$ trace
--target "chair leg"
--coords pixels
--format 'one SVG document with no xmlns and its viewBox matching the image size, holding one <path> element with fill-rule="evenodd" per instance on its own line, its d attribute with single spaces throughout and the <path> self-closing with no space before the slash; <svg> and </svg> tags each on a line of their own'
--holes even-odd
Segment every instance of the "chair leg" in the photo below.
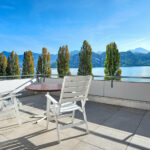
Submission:
<svg viewBox="0 0 150 150">
<path fill-rule="evenodd" d="M 20 120 L 20 115 L 17 102 L 16 99 L 16 97 L 13 98 L 15 110 L 17 119 L 18 119 L 18 124 L 21 125 L 22 123 L 21 118 Z"/>
<path fill-rule="evenodd" d="M 60 143 L 61 142 L 59 130 L 58 119 L 58 117 L 56 113 L 55 118 L 56 126 L 58 139 L 58 143 Z"/>
<path fill-rule="evenodd" d="M 50 111 L 50 101 L 47 97 L 47 107 L 46 105 L 47 109 L 46 115 L 47 117 L 47 122 L 46 127 L 48 130 L 48 127 L 50 119 L 50 113 L 49 115 Z"/>
<path fill-rule="evenodd" d="M 72 113 L 72 118 L 71 123 L 74 123 L 75 111 L 75 109 Z"/>
<path fill-rule="evenodd" d="M 50 121 L 50 116 L 47 112 L 47 122 L 46 127 L 48 130 L 48 126 Z"/>
<path fill-rule="evenodd" d="M 86 127 L 86 129 L 87 135 L 89 133 L 87 121 L 87 116 L 86 115 L 85 108 L 83 108 L 83 115 Z"/>
</svg>

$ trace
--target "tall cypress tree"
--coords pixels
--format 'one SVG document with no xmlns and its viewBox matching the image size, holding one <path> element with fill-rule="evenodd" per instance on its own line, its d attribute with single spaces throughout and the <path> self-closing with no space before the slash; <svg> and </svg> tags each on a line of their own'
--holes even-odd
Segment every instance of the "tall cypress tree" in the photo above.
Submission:
<svg viewBox="0 0 150 150">
<path fill-rule="evenodd" d="M 6 56 L 3 55 L 3 53 L 0 53 L 0 76 L 6 76 L 7 60 Z"/>
<path fill-rule="evenodd" d="M 12 51 L 10 55 L 10 61 L 11 71 L 11 75 L 15 75 L 14 68 L 14 62 L 15 64 L 14 55 L 14 51 Z"/>
<path fill-rule="evenodd" d="M 71 73 L 69 67 L 70 55 L 69 54 L 68 45 L 64 46 L 63 46 L 59 48 L 57 62 L 57 70 L 59 77 L 63 77 L 63 75 L 71 75 Z"/>
<path fill-rule="evenodd" d="M 79 54 L 79 62 L 78 75 L 92 75 L 92 49 L 89 43 L 85 40 L 86 41 L 84 41 Z"/>
<path fill-rule="evenodd" d="M 3 69 L 3 73 L 5 77 L 6 76 L 6 72 L 7 64 L 7 59 L 5 55 L 4 58 L 3 67 L 4 65 Z"/>
<path fill-rule="evenodd" d="M 120 56 L 117 46 L 115 42 L 112 42 L 106 46 L 106 57 L 105 64 L 105 68 L 104 72 L 106 76 L 121 76 L 120 61 Z M 109 80 L 112 78 L 106 77 L 105 76 L 105 80 Z M 114 78 L 114 79 L 118 80 L 122 80 L 119 78 Z"/>
<path fill-rule="evenodd" d="M 47 48 L 44 47 L 42 50 L 42 64 L 43 62 L 42 69 L 42 73 L 45 74 L 46 74 L 46 70 L 47 58 Z"/>
<path fill-rule="evenodd" d="M 10 55 L 9 57 L 8 55 L 7 68 L 6 69 L 7 75 L 15 75 L 13 76 L 17 75 L 20 75 L 20 71 L 19 60 L 17 53 L 15 53 L 15 55 L 13 50 Z M 19 76 L 17 77 L 11 77 L 14 78 L 21 78 Z"/>
<path fill-rule="evenodd" d="M 42 58 L 39 54 L 38 60 L 37 69 L 36 67 L 37 74 L 42 74 Z"/>
<path fill-rule="evenodd" d="M 24 52 L 23 63 L 22 75 L 27 75 L 27 52 Z M 24 76 L 22 76 L 22 78 L 27 78 Z"/>
<path fill-rule="evenodd" d="M 32 51 L 28 51 L 24 52 L 23 64 L 23 68 L 22 75 L 32 75 L 30 76 L 22 76 L 22 78 L 27 78 L 34 77 L 34 57 L 32 55 Z"/>
<path fill-rule="evenodd" d="M 38 61 L 37 69 L 35 70 L 37 70 L 37 74 L 43 74 L 47 76 L 47 77 L 51 77 L 51 70 L 50 59 L 51 61 L 50 53 L 46 50 L 48 49 L 44 47 L 42 50 L 42 56 L 39 56 Z"/>
<path fill-rule="evenodd" d="M 8 76 L 12 74 L 11 71 L 12 71 L 11 68 L 11 63 L 10 56 L 8 56 L 7 63 L 6 73 Z"/>
<path fill-rule="evenodd" d="M 15 52 L 14 59 L 14 71 L 15 75 L 20 75 L 20 69 L 19 62 L 19 58 L 17 54 Z M 20 78 L 20 76 L 19 76 L 15 78 Z"/>
<path fill-rule="evenodd" d="M 49 51 L 47 54 L 47 58 L 46 71 L 47 77 L 51 77 L 51 66 L 50 61 L 51 59 Z"/>
<path fill-rule="evenodd" d="M 34 77 L 34 57 L 32 55 L 32 51 L 28 51 L 27 55 L 28 57 L 27 56 L 28 60 L 27 62 L 28 64 L 28 74 L 32 75 L 29 77 Z"/>
</svg>

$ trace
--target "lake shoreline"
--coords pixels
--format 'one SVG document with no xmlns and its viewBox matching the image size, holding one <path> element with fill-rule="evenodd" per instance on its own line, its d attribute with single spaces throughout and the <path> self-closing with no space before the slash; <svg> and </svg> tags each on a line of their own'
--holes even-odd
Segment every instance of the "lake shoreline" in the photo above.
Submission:
<svg viewBox="0 0 150 150">
<path fill-rule="evenodd" d="M 150 67 L 150 65 L 145 65 L 143 66 L 139 65 L 141 66 L 134 65 L 136 66 L 120 66 L 120 68 L 125 67 Z M 94 68 L 106 68 L 104 67 L 100 67 L 102 66 L 98 67 L 91 67 Z M 69 68 L 72 69 L 78 69 L 78 67 L 71 67 L 73 68 Z M 57 69 L 57 67 L 51 67 L 51 69 Z"/>
</svg>

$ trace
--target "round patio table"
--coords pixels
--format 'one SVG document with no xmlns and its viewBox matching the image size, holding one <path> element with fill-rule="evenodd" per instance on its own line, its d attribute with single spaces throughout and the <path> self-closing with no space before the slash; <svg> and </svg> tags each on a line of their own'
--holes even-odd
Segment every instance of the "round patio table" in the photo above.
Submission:
<svg viewBox="0 0 150 150">
<path fill-rule="evenodd" d="M 60 84 L 32 84 L 34 85 L 30 85 L 26 87 L 25 86 L 25 90 L 35 92 L 54 92 L 61 91 L 62 85 Z"/>
<path fill-rule="evenodd" d="M 40 92 L 38 93 L 42 92 L 43 94 L 43 92 L 49 94 L 49 92 L 54 92 L 61 91 L 62 85 L 63 84 L 32 84 L 34 85 L 30 85 L 26 87 L 25 86 L 25 90 L 33 92 Z M 47 118 L 46 113 L 43 114 L 45 115 L 40 116 L 42 115 L 34 116 L 32 117 L 41 117 L 41 119 L 36 121 L 35 123 L 37 123 Z"/>
</svg>

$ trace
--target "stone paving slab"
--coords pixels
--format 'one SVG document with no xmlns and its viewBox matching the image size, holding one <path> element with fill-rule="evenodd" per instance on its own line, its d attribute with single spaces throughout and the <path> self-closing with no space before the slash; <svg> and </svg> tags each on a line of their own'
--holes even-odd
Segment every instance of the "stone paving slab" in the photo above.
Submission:
<svg viewBox="0 0 150 150">
<path fill-rule="evenodd" d="M 117 129 L 112 128 L 104 126 L 100 126 L 99 128 L 94 131 L 89 135 L 85 138 L 84 139 L 83 141 L 94 145 L 100 148 L 107 150 L 125 150 L 126 147 L 130 139 L 130 137 L 131 133 L 122 131 Z M 126 141 L 124 140 L 127 139 Z"/>
<path fill-rule="evenodd" d="M 143 119 L 138 128 L 135 134 L 130 142 L 129 146 L 128 146 L 127 150 L 140 150 L 138 149 L 149 150 L 150 148 L 150 112 L 147 112 L 143 118 Z"/>
<path fill-rule="evenodd" d="M 150 150 L 150 138 L 144 137 L 145 136 L 134 135 L 134 136 L 130 142 L 129 146 L 128 146 L 127 150 Z"/>
<path fill-rule="evenodd" d="M 43 114 L 46 106 L 46 101 L 45 97 L 42 93 L 41 95 L 36 95 L 23 98 L 21 100 L 24 105 L 21 108 L 21 116 L 23 123 L 21 126 L 17 125 L 17 119 L 13 117 L 9 119 L 5 119 L 0 121 L 0 150 L 11 149 L 17 149 L 21 150 L 26 149 L 26 150 L 30 149 L 57 150 L 139 150 L 150 149 L 150 112 L 146 111 L 128 108 L 120 107 L 91 102 L 87 102 L 86 109 L 88 120 L 90 134 L 85 134 L 85 125 L 64 130 L 63 129 L 60 133 L 62 141 L 59 145 L 57 142 L 57 135 L 55 122 L 50 122 L 49 126 L 49 130 L 46 130 L 46 121 L 44 120 L 37 124 L 33 123 L 39 118 L 30 118 L 34 114 Z M 70 122 L 71 117 L 64 119 L 60 119 L 61 125 Z M 79 121 L 83 118 L 82 114 L 77 112 L 75 122 Z"/>
<path fill-rule="evenodd" d="M 134 133 L 139 125 L 141 121 L 145 114 L 145 111 L 141 110 L 134 109 L 130 108 L 126 108 L 122 107 L 119 111 L 112 116 L 109 120 L 105 121 L 104 125 L 112 128 L 118 129 L 122 131 L 126 131 L 132 133 Z"/>
</svg>

